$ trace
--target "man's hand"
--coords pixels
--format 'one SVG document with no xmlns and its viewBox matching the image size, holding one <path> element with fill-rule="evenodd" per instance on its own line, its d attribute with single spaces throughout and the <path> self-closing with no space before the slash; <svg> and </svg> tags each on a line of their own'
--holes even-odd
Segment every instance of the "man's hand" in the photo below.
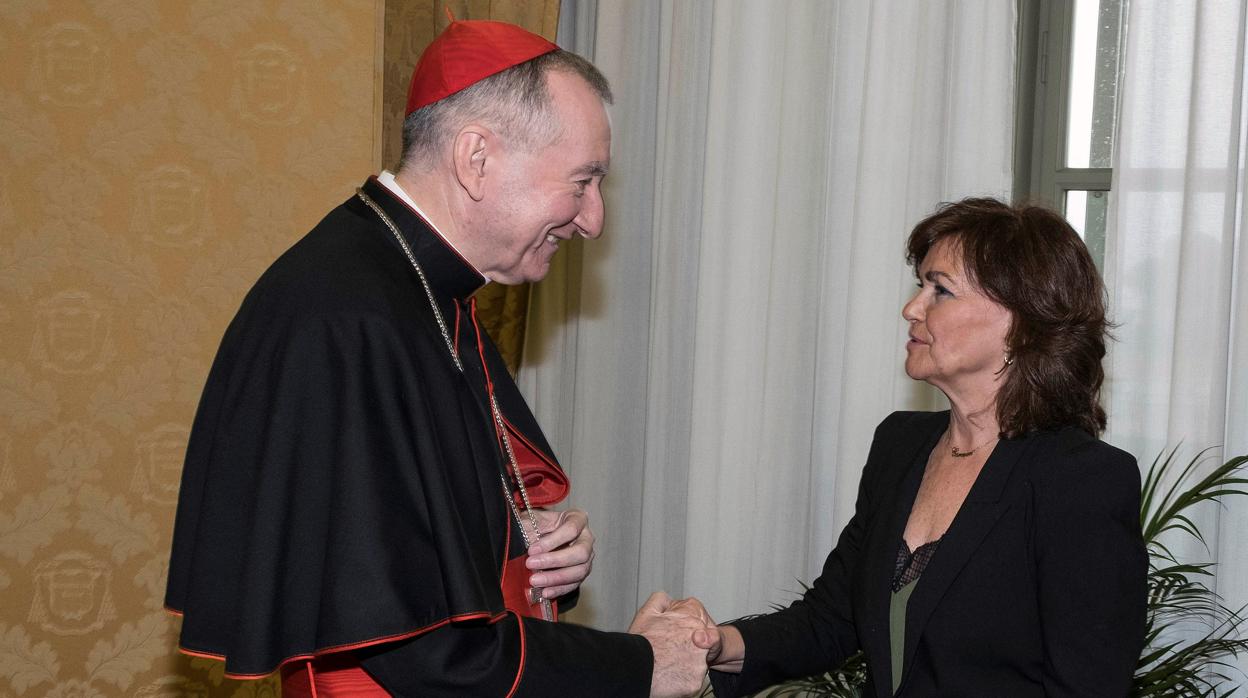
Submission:
<svg viewBox="0 0 1248 698">
<path fill-rule="evenodd" d="M 629 632 L 643 635 L 651 644 L 654 657 L 651 691 L 652 698 L 663 698 L 693 695 L 701 689 L 706 671 L 706 650 L 695 646 L 692 641 L 693 632 L 705 629 L 705 622 L 687 613 L 671 612 L 672 600 L 665 592 L 654 592 L 638 611 L 629 628 Z"/>
<path fill-rule="evenodd" d="M 699 621 L 704 627 L 694 631 L 691 638 L 694 645 L 707 651 L 706 662 L 710 668 L 730 673 L 739 673 L 742 669 L 744 654 L 744 643 L 738 630 L 733 625 L 717 626 L 703 605 L 698 599 L 692 597 L 671 602 L 668 612 L 685 614 Z"/>
<path fill-rule="evenodd" d="M 717 626 L 702 603 L 696 598 L 690 597 L 671 602 L 667 610 L 670 613 L 676 613 L 686 615 L 700 622 L 702 626 L 691 635 L 691 640 L 694 645 L 708 651 L 706 659 L 708 666 L 713 666 L 722 648 L 722 639 Z"/>
<path fill-rule="evenodd" d="M 532 512 L 537 520 L 540 538 L 529 550 L 526 566 L 537 573 L 530 576 L 529 583 L 532 588 L 541 589 L 543 598 L 553 599 L 575 590 L 590 573 L 594 554 L 594 537 L 588 526 L 588 518 L 584 511 L 573 509 L 561 512 L 537 509 Z"/>
</svg>

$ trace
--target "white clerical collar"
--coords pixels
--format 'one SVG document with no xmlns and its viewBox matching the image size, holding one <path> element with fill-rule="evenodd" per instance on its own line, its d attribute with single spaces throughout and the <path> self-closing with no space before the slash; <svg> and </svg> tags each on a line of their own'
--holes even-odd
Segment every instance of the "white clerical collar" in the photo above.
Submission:
<svg viewBox="0 0 1248 698">
<path fill-rule="evenodd" d="M 409 206 L 426 222 L 435 233 L 463 259 L 468 260 L 455 245 L 434 223 L 430 218 L 397 182 L 395 175 L 387 170 L 383 170 L 377 175 L 377 180 Z M 488 283 L 491 279 L 473 266 L 474 270 Z"/>
</svg>

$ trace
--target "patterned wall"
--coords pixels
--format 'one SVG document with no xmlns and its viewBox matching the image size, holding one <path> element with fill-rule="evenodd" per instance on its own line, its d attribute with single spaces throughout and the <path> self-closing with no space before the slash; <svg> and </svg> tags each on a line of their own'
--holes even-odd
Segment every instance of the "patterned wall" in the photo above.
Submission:
<svg viewBox="0 0 1248 698">
<path fill-rule="evenodd" d="M 184 658 L 175 652 L 177 620 L 161 609 L 173 512 L 189 424 L 214 350 L 243 293 L 267 264 L 374 170 L 380 151 L 375 81 L 381 8 L 380 0 L 1 0 L 0 5 L 0 696 L 72 697 L 186 695 L 248 696 L 273 693 L 273 682 L 234 682 L 222 679 L 220 663 Z"/>
</svg>

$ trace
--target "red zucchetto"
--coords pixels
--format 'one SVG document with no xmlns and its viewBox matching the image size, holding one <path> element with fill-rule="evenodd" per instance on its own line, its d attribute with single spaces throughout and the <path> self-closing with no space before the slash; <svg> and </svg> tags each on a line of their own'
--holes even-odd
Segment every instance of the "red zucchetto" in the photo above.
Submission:
<svg viewBox="0 0 1248 698">
<path fill-rule="evenodd" d="M 455 93 L 501 71 L 558 49 L 556 44 L 514 25 L 502 22 L 479 20 L 452 21 L 447 28 L 428 45 L 413 72 L 405 114 L 409 115 L 414 111 Z"/>
</svg>

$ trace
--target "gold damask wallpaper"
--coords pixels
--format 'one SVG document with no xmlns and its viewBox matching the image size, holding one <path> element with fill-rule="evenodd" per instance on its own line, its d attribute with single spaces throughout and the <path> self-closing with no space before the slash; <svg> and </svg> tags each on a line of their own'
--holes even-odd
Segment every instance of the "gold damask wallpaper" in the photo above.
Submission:
<svg viewBox="0 0 1248 698">
<path fill-rule="evenodd" d="M 0 697 L 92 698 L 98 696 L 260 696 L 278 693 L 274 680 L 239 682 L 224 679 L 221 664 L 176 653 L 177 619 L 162 610 L 171 528 L 189 426 L 216 345 L 246 290 L 268 263 L 383 163 L 382 145 L 395 149 L 407 77 L 424 44 L 445 24 L 445 4 L 460 18 L 512 20 L 553 38 L 559 0 L 0 0 Z M 524 294 L 499 299 L 495 327 L 515 333 L 523 327 Z M 499 343 L 520 346 L 516 335 Z"/>
<path fill-rule="evenodd" d="M 375 0 L 193 0 L 3 0 L 0 11 L 0 696 L 249 696 L 275 693 L 274 683 L 223 681 L 220 663 L 184 658 L 175 651 L 178 620 L 161 609 L 172 522 L 188 428 L 216 345 L 245 291 L 267 264 L 376 168 L 379 152 L 377 56 L 382 5 Z"/>
</svg>

